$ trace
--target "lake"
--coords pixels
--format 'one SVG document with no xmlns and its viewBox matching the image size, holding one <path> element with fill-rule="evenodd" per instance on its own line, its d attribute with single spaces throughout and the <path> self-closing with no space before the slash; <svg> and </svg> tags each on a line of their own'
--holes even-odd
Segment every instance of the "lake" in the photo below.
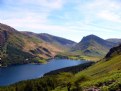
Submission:
<svg viewBox="0 0 121 91">
<path fill-rule="evenodd" d="M 4 86 L 12 84 L 19 81 L 25 80 L 38 78 L 43 76 L 45 73 L 55 70 L 66 67 L 78 65 L 87 62 L 82 60 L 79 61 L 75 60 L 59 59 L 60 60 L 56 59 L 52 59 L 54 60 L 49 60 L 51 61 L 46 64 L 31 64 L 17 65 L 4 68 L 0 68 L 0 86 Z"/>
</svg>

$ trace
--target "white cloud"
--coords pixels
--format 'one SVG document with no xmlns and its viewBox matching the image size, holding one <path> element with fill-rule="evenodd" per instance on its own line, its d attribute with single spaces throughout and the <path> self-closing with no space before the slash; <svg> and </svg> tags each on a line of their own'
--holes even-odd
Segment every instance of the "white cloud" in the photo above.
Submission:
<svg viewBox="0 0 121 91">
<path fill-rule="evenodd" d="M 104 20 L 102 21 L 110 21 L 115 22 L 113 21 L 118 22 L 121 20 L 120 15 L 121 17 L 121 11 L 120 13 L 121 9 L 121 3 L 117 0 L 91 0 L 88 2 L 84 2 L 86 3 L 80 2 L 77 7 L 77 8 L 84 16 L 84 22 L 91 21 L 87 23 L 90 23 L 94 21 L 99 19 L 97 18 L 101 19 L 100 18 Z"/>
<path fill-rule="evenodd" d="M 117 22 L 121 23 L 121 17 L 118 15 L 114 13 L 109 11 L 104 10 L 100 12 L 97 14 L 97 17 L 101 18 L 101 19 L 113 22 Z"/>
</svg>

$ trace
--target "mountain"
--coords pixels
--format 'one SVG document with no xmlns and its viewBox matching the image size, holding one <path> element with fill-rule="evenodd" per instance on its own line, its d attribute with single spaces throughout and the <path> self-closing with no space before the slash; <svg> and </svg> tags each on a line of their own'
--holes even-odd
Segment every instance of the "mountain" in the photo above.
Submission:
<svg viewBox="0 0 121 91">
<path fill-rule="evenodd" d="M 8 66 L 6 65 L 19 64 L 27 63 L 38 62 L 42 62 L 46 59 L 49 59 L 54 57 L 58 52 L 62 52 L 62 50 L 61 50 L 57 47 L 39 39 L 40 38 L 32 37 L 31 35 L 31 37 L 24 34 L 11 27 L 7 25 L 3 24 L 0 23 L 0 50 L 1 48 L 0 53 L 0 61 L 1 65 Z"/>
<path fill-rule="evenodd" d="M 107 41 L 116 43 L 120 44 L 121 43 L 121 39 L 111 38 L 112 39 L 107 39 Z"/>
<path fill-rule="evenodd" d="M 79 52 L 84 55 L 91 56 L 104 56 L 109 50 L 111 48 L 116 45 L 116 43 L 110 42 L 103 39 L 97 36 L 93 35 L 89 35 L 85 37 L 83 37 L 83 38 L 79 43 L 72 48 L 72 51 L 75 52 Z"/>
<path fill-rule="evenodd" d="M 46 42 L 57 46 L 61 48 L 61 47 L 63 48 L 66 47 L 64 48 L 69 48 L 75 45 L 76 43 L 76 42 L 63 38 L 51 35 L 50 34 L 42 33 L 39 34 L 30 32 L 21 32 L 27 35 L 36 37 Z"/>
</svg>

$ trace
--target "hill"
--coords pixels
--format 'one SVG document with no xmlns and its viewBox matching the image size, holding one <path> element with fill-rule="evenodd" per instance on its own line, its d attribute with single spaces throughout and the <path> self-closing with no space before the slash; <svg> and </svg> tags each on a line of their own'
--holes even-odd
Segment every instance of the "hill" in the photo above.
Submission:
<svg viewBox="0 0 121 91">
<path fill-rule="evenodd" d="M 43 41 L 44 41 L 58 47 L 64 49 L 62 48 L 67 49 L 68 49 L 75 45 L 76 43 L 76 42 L 63 38 L 51 35 L 50 34 L 42 33 L 39 34 L 30 32 L 21 32 L 27 35 L 36 37 Z"/>
<path fill-rule="evenodd" d="M 81 55 L 92 56 L 104 56 L 109 50 L 111 48 L 114 46 L 118 45 L 117 44 L 112 42 L 107 41 L 97 36 L 93 35 L 87 35 L 89 36 L 83 37 L 83 38 L 79 43 L 72 48 L 72 52 L 75 52 L 83 54 Z"/>
<path fill-rule="evenodd" d="M 62 50 L 61 50 L 57 47 L 51 44 L 41 40 L 38 38 L 33 36 L 33 38 L 31 35 L 31 37 L 22 33 L 11 27 L 7 25 L 3 24 L 0 23 L 0 50 L 1 48 L 0 53 L 0 61 L 1 65 L 5 66 L 10 65 L 17 64 L 30 63 L 34 62 L 36 63 L 41 62 L 45 62 L 45 60 L 52 58 L 59 52 L 62 52 Z"/>
</svg>

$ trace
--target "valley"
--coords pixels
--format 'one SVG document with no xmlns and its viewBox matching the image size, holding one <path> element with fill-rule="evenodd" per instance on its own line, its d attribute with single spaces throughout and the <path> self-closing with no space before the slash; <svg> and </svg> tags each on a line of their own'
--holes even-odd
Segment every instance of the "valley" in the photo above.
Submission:
<svg viewBox="0 0 121 91">
<path fill-rule="evenodd" d="M 0 91 L 121 91 L 121 0 L 0 0 Z"/>
<path fill-rule="evenodd" d="M 121 49 L 120 40 L 118 39 L 109 39 L 105 40 L 95 35 L 89 35 L 85 37 L 83 37 L 81 41 L 78 43 L 75 42 L 67 39 L 55 36 L 49 34 L 41 33 L 39 34 L 31 32 L 18 31 L 8 25 L 0 24 L 0 63 L 1 67 L 7 67 L 5 68 L 0 68 L 1 71 L 0 74 L 1 77 L 0 84 L 1 82 L 0 91 L 93 91 L 94 89 L 98 91 L 116 91 L 121 89 L 120 87 L 121 83 L 121 76 L 120 78 L 121 73 L 120 66 L 121 62 L 121 58 L 120 53 L 121 55 Z M 12 78 L 7 77 L 8 71 L 11 75 L 13 68 L 16 69 L 17 72 L 21 71 L 19 75 L 21 75 L 15 78 L 14 73 L 13 71 L 13 75 L 14 79 Z M 30 69 L 26 73 L 26 74 L 21 72 L 25 72 L 20 69 L 22 69 L 26 71 L 29 67 Z M 28 73 L 32 71 L 33 70 L 32 74 Z M 6 69 L 10 69 L 9 68 L 10 66 L 11 70 L 12 71 Z M 48 64 L 48 67 L 44 66 Z M 5 82 L 5 79 L 9 79 L 7 80 Z M 52 61 L 52 60 L 56 60 L 57 61 Z M 4 69 L 5 69 L 7 70 L 5 72 Z M 27 80 L 28 81 L 23 81 L 23 80 Z M 71 60 L 71 62 L 68 61 Z M 55 62 L 60 62 L 58 63 Z M 24 68 L 25 65 L 25 70 Z M 33 68 L 30 67 L 35 67 Z M 12 79 L 11 81 L 9 80 Z"/>
</svg>

